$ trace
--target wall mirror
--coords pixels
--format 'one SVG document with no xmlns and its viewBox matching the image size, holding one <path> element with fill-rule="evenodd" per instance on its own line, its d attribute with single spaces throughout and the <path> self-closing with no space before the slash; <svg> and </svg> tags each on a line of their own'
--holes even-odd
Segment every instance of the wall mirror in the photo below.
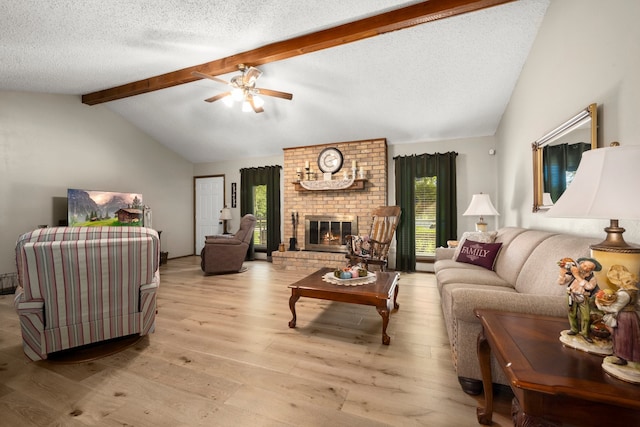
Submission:
<svg viewBox="0 0 640 427">
<path fill-rule="evenodd" d="M 532 144 L 533 158 L 533 181 L 534 185 L 533 192 L 533 212 L 549 209 L 558 199 L 571 182 L 580 161 L 583 152 L 588 150 L 597 148 L 597 104 L 593 103 L 583 110 L 537 140 Z"/>
</svg>

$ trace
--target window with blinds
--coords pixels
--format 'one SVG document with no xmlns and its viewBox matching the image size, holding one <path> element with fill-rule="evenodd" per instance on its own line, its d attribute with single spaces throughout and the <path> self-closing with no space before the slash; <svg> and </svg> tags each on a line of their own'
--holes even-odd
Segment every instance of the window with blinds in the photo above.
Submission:
<svg viewBox="0 0 640 427">
<path fill-rule="evenodd" d="M 416 178 L 415 183 L 415 221 L 416 257 L 424 256 L 423 257 L 435 256 L 436 228 L 436 197 L 437 191 L 436 186 L 437 178 L 433 176 L 431 177 L 424 177 Z"/>
</svg>

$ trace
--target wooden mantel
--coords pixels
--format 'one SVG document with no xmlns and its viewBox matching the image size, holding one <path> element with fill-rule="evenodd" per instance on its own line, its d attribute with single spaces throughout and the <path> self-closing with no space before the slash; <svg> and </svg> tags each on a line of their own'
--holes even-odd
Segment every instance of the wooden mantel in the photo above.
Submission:
<svg viewBox="0 0 640 427">
<path fill-rule="evenodd" d="M 291 183 L 295 186 L 295 191 L 335 191 L 358 190 L 364 190 L 367 179 L 355 179 L 353 183 L 349 187 L 342 189 L 327 188 L 325 189 L 313 189 L 313 190 L 305 188 L 298 182 Z"/>
</svg>

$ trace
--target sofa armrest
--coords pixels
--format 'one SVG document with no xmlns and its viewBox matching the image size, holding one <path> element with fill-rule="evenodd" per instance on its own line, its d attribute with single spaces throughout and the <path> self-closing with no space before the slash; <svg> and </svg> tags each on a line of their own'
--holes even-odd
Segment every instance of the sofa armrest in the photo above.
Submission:
<svg viewBox="0 0 640 427">
<path fill-rule="evenodd" d="M 514 292 L 502 291 L 498 289 L 494 290 L 478 289 L 461 288 L 452 290 L 451 294 L 452 298 L 452 312 L 455 319 L 471 322 L 479 322 L 474 313 L 474 309 L 490 309 L 513 312 L 528 314 L 534 314 L 557 317 L 563 317 L 567 315 L 567 306 L 566 297 L 562 296 L 540 295 L 526 294 Z"/>
<path fill-rule="evenodd" d="M 435 259 L 436 261 L 448 259 L 452 259 L 455 252 L 455 248 L 451 248 L 440 247 L 436 248 L 436 254 Z"/>
</svg>

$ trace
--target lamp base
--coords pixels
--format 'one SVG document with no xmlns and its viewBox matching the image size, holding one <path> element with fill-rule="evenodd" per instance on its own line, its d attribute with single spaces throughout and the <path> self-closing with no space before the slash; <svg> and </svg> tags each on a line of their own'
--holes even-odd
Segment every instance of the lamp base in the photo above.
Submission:
<svg viewBox="0 0 640 427">
<path fill-rule="evenodd" d="M 604 229 L 607 233 L 605 240 L 597 244 L 591 246 L 591 257 L 596 259 L 603 266 L 600 272 L 594 272 L 599 287 L 603 289 L 608 288 L 616 290 L 618 287 L 610 282 L 607 277 L 608 270 L 614 265 L 621 265 L 627 268 L 630 272 L 640 277 L 640 247 L 626 243 L 622 235 L 626 229 L 618 226 L 618 220 L 611 219 L 610 226 Z"/>
<path fill-rule="evenodd" d="M 595 259 L 602 265 L 602 269 L 598 272 L 594 272 L 599 287 L 602 289 L 608 288 L 616 291 L 619 287 L 611 283 L 607 277 L 607 274 L 613 265 L 621 265 L 627 268 L 628 271 L 640 277 L 640 248 L 636 248 L 638 252 L 622 252 L 616 251 L 616 248 L 604 247 L 595 245 L 591 247 L 591 257 Z"/>
<path fill-rule="evenodd" d="M 476 231 L 482 232 L 486 232 L 487 230 L 487 223 L 483 222 L 479 222 L 475 224 L 475 227 Z"/>
</svg>

